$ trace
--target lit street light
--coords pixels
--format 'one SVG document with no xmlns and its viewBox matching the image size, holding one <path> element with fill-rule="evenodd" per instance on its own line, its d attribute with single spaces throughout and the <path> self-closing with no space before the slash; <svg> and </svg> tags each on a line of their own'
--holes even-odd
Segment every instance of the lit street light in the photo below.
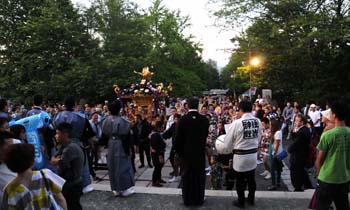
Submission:
<svg viewBox="0 0 350 210">
<path fill-rule="evenodd" d="M 250 59 L 249 64 L 250 79 L 250 83 L 249 96 L 250 100 L 252 100 L 251 92 L 252 86 L 252 70 L 253 68 L 251 67 L 257 67 L 259 66 L 261 62 L 259 58 L 258 57 L 254 57 Z"/>
<path fill-rule="evenodd" d="M 260 59 L 257 57 L 255 57 L 251 59 L 250 64 L 255 67 L 259 66 L 260 62 Z"/>
</svg>

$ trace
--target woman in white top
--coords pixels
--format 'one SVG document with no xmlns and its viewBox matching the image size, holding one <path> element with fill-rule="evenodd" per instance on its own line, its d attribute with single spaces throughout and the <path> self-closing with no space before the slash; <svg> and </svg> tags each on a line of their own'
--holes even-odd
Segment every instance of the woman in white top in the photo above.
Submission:
<svg viewBox="0 0 350 210">
<path fill-rule="evenodd" d="M 272 186 L 268 187 L 268 190 L 276 190 L 279 186 L 280 188 L 281 174 L 283 165 L 282 161 L 277 159 L 277 155 L 281 153 L 283 151 L 282 144 L 282 133 L 280 129 L 280 123 L 277 119 L 273 119 L 270 121 L 271 139 L 271 148 L 270 146 L 271 152 L 270 150 L 271 157 L 270 161 L 271 161 L 270 167 L 271 173 Z"/>
</svg>

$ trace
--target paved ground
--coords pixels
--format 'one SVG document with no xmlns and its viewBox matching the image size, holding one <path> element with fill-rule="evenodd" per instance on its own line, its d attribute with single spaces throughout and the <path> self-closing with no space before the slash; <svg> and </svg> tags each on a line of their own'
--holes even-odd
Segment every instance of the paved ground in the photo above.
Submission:
<svg viewBox="0 0 350 210">
<path fill-rule="evenodd" d="M 136 181 L 135 185 L 143 187 L 150 187 L 152 183 L 151 181 L 152 177 L 153 169 L 146 166 L 147 167 L 139 169 L 138 166 L 140 165 L 139 156 L 137 153 L 135 162 L 137 171 L 136 170 L 135 177 Z M 271 180 L 266 180 L 261 176 L 259 174 L 264 171 L 263 164 L 259 164 L 256 171 L 256 175 L 257 189 L 259 191 L 265 191 L 271 184 Z M 277 190 L 282 191 L 292 191 L 293 189 L 291 185 L 289 171 L 288 167 L 285 163 L 282 174 L 282 186 Z M 102 181 L 94 181 L 94 184 L 109 185 L 109 179 L 107 170 L 97 170 L 96 173 L 98 177 L 102 178 Z M 169 159 L 167 160 L 162 170 L 162 178 L 167 182 L 171 177 L 169 174 L 172 170 Z M 179 182 L 169 183 L 164 184 L 164 188 L 178 188 Z M 207 176 L 207 180 L 206 189 L 211 189 L 210 176 Z M 170 145 L 167 145 L 167 151 L 164 157 L 168 158 L 169 156 Z M 224 185 L 222 189 L 225 189 Z"/>
<path fill-rule="evenodd" d="M 219 210 L 232 209 L 239 209 L 232 205 L 232 201 L 237 198 L 222 196 L 207 196 L 204 204 L 200 207 L 191 208 L 184 206 L 180 195 L 146 194 L 137 193 L 127 198 L 114 198 L 110 192 L 99 191 L 95 191 L 82 196 L 82 202 L 84 210 L 111 210 L 115 209 L 122 210 L 130 210 L 137 209 L 148 210 L 146 209 L 155 210 L 171 210 L 194 209 Z M 309 198 L 297 198 L 279 197 L 275 198 L 257 197 L 255 206 L 246 206 L 246 209 L 282 210 L 304 210 L 308 208 Z"/>
<path fill-rule="evenodd" d="M 151 180 L 153 168 L 144 167 L 146 168 L 137 169 L 135 176 L 136 181 L 135 188 L 137 193 L 127 198 L 113 197 L 110 191 L 109 184 L 109 179 L 107 170 L 100 170 L 96 171 L 98 176 L 103 179 L 100 181 L 94 181 L 93 186 L 96 190 L 83 196 L 81 201 L 85 210 L 99 209 L 108 210 L 116 209 L 120 210 L 143 209 L 162 209 L 171 210 L 194 209 L 222 210 L 229 209 L 236 209 L 231 202 L 237 198 L 235 191 L 229 191 L 221 190 L 217 191 L 209 190 L 206 191 L 206 200 L 203 206 L 194 208 L 190 208 L 183 205 L 181 195 L 181 191 L 178 187 L 179 183 L 166 183 L 163 188 L 159 188 L 151 187 Z M 281 188 L 274 192 L 266 191 L 267 187 L 271 185 L 271 180 L 265 180 L 259 175 L 263 170 L 263 165 L 259 164 L 256 171 L 257 190 L 256 195 L 256 206 L 247 206 L 247 209 L 282 210 L 296 210 L 307 209 L 308 205 L 313 193 L 313 189 L 302 193 L 288 192 L 293 190 L 290 179 L 290 174 L 288 166 L 288 157 L 284 162 L 285 167 L 283 168 L 282 177 L 283 184 Z M 169 174 L 172 170 L 168 159 L 162 171 L 162 178 L 167 181 L 171 178 Z M 207 180 L 206 189 L 211 189 L 210 176 L 207 176 Z M 284 147 L 286 150 L 291 142 L 284 141 Z M 138 154 L 135 161 L 137 168 L 140 164 Z M 314 172 L 311 170 L 310 176 L 314 183 Z M 166 159 L 169 155 L 170 144 L 167 148 Z"/>
</svg>

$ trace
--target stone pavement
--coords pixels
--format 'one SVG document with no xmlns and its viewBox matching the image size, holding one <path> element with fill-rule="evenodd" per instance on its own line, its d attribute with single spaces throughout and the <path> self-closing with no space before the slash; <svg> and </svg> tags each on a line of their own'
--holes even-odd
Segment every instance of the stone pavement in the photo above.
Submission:
<svg viewBox="0 0 350 210">
<path fill-rule="evenodd" d="M 136 182 L 135 186 L 145 187 L 149 187 L 153 184 L 151 183 L 152 178 L 153 168 L 149 168 L 147 165 L 143 168 L 139 169 L 138 166 L 140 165 L 139 156 L 137 153 L 135 161 L 137 172 L 136 170 L 135 177 Z M 257 190 L 260 191 L 265 191 L 271 184 L 271 180 L 264 180 L 262 176 L 258 175 L 264 171 L 263 164 L 259 164 L 256 170 L 256 174 Z M 290 179 L 289 170 L 287 164 L 284 164 L 285 166 L 282 173 L 282 186 L 277 190 L 282 191 L 293 191 L 293 187 L 292 187 Z M 104 169 L 105 170 L 97 170 L 96 173 L 98 177 L 103 179 L 100 181 L 95 181 L 92 183 L 96 184 L 109 186 L 109 182 L 108 171 Z M 171 177 L 169 174 L 172 170 L 169 159 L 167 160 L 162 170 L 162 178 L 167 182 Z M 179 188 L 179 182 L 175 182 L 173 183 L 168 183 L 164 184 L 164 188 Z M 166 160 L 169 156 L 169 152 L 171 146 L 168 140 L 165 156 Z M 211 188 L 210 180 L 210 176 L 207 176 L 206 190 Z"/>
<path fill-rule="evenodd" d="M 181 189 L 178 188 L 179 182 L 167 183 L 161 188 L 151 187 L 151 181 L 153 169 L 148 167 L 138 169 L 140 163 L 138 154 L 136 156 L 136 166 L 137 170 L 135 174 L 135 188 L 136 194 L 126 198 L 114 197 L 110 191 L 108 172 L 105 169 L 96 171 L 98 177 L 102 178 L 102 181 L 94 181 L 93 184 L 95 191 L 83 195 L 81 202 L 85 210 L 96 209 L 111 210 L 116 209 L 120 210 L 145 209 L 150 209 L 154 210 L 161 209 L 171 210 L 194 209 L 222 210 L 229 209 L 238 209 L 232 205 L 232 201 L 237 199 L 236 191 L 214 190 L 210 190 L 210 176 L 207 176 L 206 193 L 206 200 L 203 206 L 194 208 L 184 206 L 181 195 Z M 265 180 L 259 175 L 263 170 L 263 164 L 259 164 L 256 171 L 257 190 L 256 195 L 256 206 L 246 206 L 246 209 L 283 210 L 295 210 L 308 209 L 309 202 L 313 194 L 314 190 L 308 190 L 304 192 L 288 192 L 293 190 L 290 179 L 288 164 L 288 159 L 286 159 L 284 165 L 282 176 L 283 183 L 281 188 L 276 191 L 266 191 L 267 187 L 271 185 L 271 180 Z M 162 172 L 162 177 L 165 181 L 171 178 L 169 174 L 172 170 L 169 160 L 167 160 Z M 170 145 L 168 145 L 165 157 L 169 156 Z"/>
<path fill-rule="evenodd" d="M 137 193 L 127 198 L 114 197 L 110 191 L 104 191 L 95 186 L 97 190 L 84 195 L 81 200 L 84 210 L 111 210 L 115 209 L 122 210 L 127 210 L 140 209 L 145 210 L 149 209 L 156 210 L 172 210 L 195 209 L 217 210 L 234 209 L 239 209 L 232 205 L 232 201 L 237 199 L 236 193 L 231 191 L 218 191 L 206 190 L 206 199 L 202 207 L 188 207 L 184 206 L 180 193 L 180 189 L 168 188 L 139 187 L 135 187 Z M 258 191 L 256 194 L 256 201 L 255 206 L 246 206 L 246 209 L 282 210 L 303 210 L 308 209 L 308 204 L 313 192 L 312 191 L 300 192 L 274 192 Z"/>
</svg>

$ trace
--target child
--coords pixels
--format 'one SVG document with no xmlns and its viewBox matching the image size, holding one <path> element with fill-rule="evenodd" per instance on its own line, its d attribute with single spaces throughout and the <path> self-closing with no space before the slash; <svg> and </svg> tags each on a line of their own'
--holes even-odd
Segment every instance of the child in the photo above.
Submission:
<svg viewBox="0 0 350 210">
<path fill-rule="evenodd" d="M 217 161 L 218 157 L 214 155 L 210 157 L 211 169 L 210 173 L 211 177 L 211 181 L 212 187 L 214 190 L 219 190 L 221 189 L 221 185 L 223 173 L 223 167 L 222 163 L 221 163 Z"/>
<path fill-rule="evenodd" d="M 152 177 L 152 186 L 159 187 L 164 186 L 160 183 L 167 183 L 161 179 L 161 171 L 164 164 L 164 154 L 166 146 L 166 144 L 164 141 L 160 132 L 162 131 L 163 127 L 163 125 L 161 121 L 157 121 L 154 126 L 154 130 L 152 134 L 149 136 L 151 136 L 150 140 L 151 152 L 152 161 L 154 165 L 154 169 Z"/>
</svg>

